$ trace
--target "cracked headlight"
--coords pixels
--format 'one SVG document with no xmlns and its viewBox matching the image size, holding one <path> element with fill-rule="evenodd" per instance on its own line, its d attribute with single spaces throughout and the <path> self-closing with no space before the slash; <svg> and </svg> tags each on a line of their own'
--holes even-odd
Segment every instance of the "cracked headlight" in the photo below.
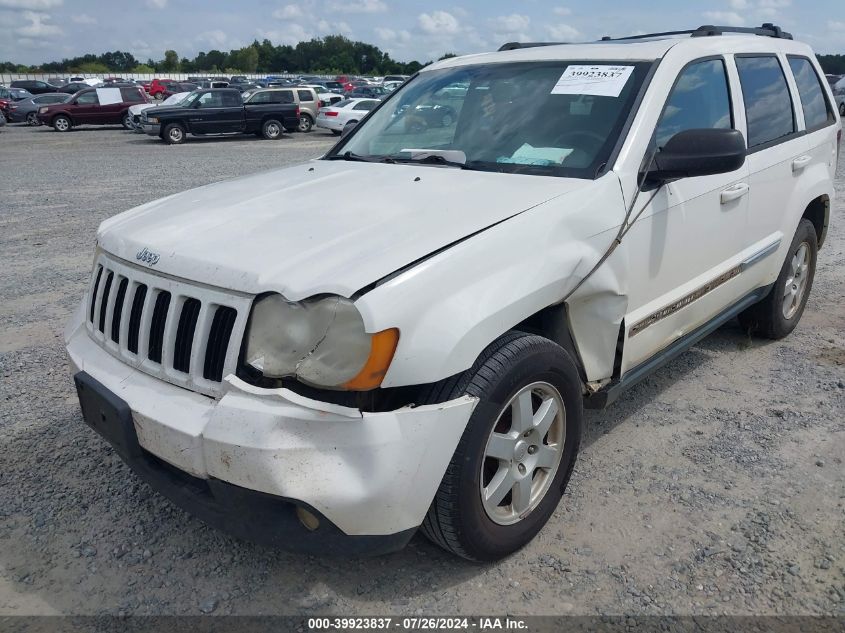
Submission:
<svg viewBox="0 0 845 633">
<path fill-rule="evenodd" d="M 257 300 L 253 307 L 247 338 L 245 364 L 269 378 L 294 377 L 306 384 L 326 388 L 356 390 L 366 390 L 378 387 L 387 371 L 398 341 L 398 330 L 390 329 L 374 334 L 367 333 L 360 313 L 351 300 L 334 296 L 310 299 L 299 302 L 288 302 L 281 295 L 271 294 Z"/>
</svg>

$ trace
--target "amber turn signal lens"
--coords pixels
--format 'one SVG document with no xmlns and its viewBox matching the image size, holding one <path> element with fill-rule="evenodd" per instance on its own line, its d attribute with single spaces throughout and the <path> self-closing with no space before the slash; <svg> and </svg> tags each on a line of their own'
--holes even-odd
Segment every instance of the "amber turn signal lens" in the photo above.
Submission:
<svg viewBox="0 0 845 633">
<path fill-rule="evenodd" d="M 380 385 L 386 374 L 391 362 L 399 340 L 399 329 L 391 328 L 372 335 L 370 355 L 362 370 L 354 378 L 343 385 L 346 390 L 361 391 L 375 389 Z"/>
</svg>

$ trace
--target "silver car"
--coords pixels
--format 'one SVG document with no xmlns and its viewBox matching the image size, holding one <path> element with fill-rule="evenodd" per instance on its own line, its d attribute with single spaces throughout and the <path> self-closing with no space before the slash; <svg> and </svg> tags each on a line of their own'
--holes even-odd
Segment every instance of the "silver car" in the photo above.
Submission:
<svg viewBox="0 0 845 633">
<path fill-rule="evenodd" d="M 36 126 L 40 124 L 37 115 L 38 108 L 45 105 L 65 102 L 72 97 L 72 95 L 61 93 L 45 93 L 14 102 L 8 106 L 9 122 L 25 122 L 29 125 Z"/>
</svg>

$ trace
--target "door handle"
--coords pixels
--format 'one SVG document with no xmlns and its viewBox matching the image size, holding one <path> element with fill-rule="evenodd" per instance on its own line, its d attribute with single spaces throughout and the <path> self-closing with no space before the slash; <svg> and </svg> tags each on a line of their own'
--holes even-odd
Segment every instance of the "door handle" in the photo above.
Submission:
<svg viewBox="0 0 845 633">
<path fill-rule="evenodd" d="M 725 204 L 731 201 L 736 200 L 748 194 L 750 190 L 749 184 L 744 183 L 738 183 L 722 191 L 720 196 L 721 204 Z"/>
<path fill-rule="evenodd" d="M 792 164 L 792 168 L 793 172 L 797 172 L 802 170 L 810 164 L 812 160 L 812 156 L 806 155 L 798 157 L 794 160 Z"/>
</svg>

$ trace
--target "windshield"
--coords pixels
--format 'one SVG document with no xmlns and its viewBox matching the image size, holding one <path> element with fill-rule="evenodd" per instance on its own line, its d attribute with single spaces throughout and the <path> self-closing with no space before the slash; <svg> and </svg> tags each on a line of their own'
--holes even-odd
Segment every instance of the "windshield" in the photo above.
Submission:
<svg viewBox="0 0 845 633">
<path fill-rule="evenodd" d="M 160 105 L 176 105 L 183 101 L 192 93 L 190 92 L 180 92 L 172 95 L 163 101 Z"/>
<path fill-rule="evenodd" d="M 410 160 L 435 153 L 465 168 L 568 177 L 595 178 L 600 167 L 606 163 L 617 142 L 650 66 L 649 62 L 552 61 L 462 66 L 423 72 L 396 91 L 343 142 L 326 157 L 394 161 Z"/>
</svg>

